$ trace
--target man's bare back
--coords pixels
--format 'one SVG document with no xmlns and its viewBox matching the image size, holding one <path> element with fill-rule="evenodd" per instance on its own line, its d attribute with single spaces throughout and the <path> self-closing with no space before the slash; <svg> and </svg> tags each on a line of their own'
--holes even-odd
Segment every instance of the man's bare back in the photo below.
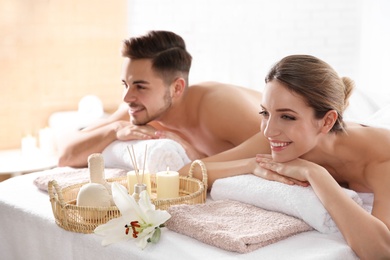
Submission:
<svg viewBox="0 0 390 260">
<path fill-rule="evenodd" d="M 189 87 L 188 92 L 184 97 L 183 102 L 183 107 L 176 111 L 175 121 L 167 123 L 160 121 L 155 121 L 154 126 L 159 129 L 171 132 L 176 134 L 185 141 L 189 143 L 199 152 L 205 157 L 227 150 L 236 146 L 255 134 L 260 131 L 259 102 L 261 99 L 261 93 L 251 89 L 225 84 L 214 82 L 206 82 Z"/>
</svg>

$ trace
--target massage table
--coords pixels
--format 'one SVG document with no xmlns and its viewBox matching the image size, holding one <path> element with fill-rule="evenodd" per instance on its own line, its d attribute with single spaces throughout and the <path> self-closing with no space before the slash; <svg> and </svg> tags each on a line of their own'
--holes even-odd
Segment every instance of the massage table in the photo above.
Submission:
<svg viewBox="0 0 390 260">
<path fill-rule="evenodd" d="M 105 246 L 101 245 L 102 237 L 95 234 L 86 234 L 71 232 L 63 229 L 57 225 L 54 218 L 48 193 L 38 188 L 34 182 L 37 178 L 47 175 L 48 171 L 40 171 L 11 178 L 0 183 L 0 259 L 148 259 L 152 260 L 175 259 L 221 259 L 225 260 L 232 259 L 327 259 L 358 259 L 345 241 L 340 232 L 324 233 L 314 230 L 303 232 L 245 254 L 225 250 L 215 247 L 185 235 L 163 228 L 160 241 L 156 244 L 150 244 L 143 250 L 137 247 L 133 241 L 125 241 Z M 382 96 L 382 103 L 378 106 L 377 99 L 355 94 L 351 101 L 351 108 L 345 116 L 358 121 L 365 121 L 369 124 L 388 127 L 390 120 L 389 100 Z M 110 167 L 118 168 L 129 163 L 125 162 L 121 165 L 120 160 L 112 159 Z M 364 203 L 368 204 L 372 203 L 372 198 L 363 198 Z M 172 159 L 172 169 L 181 165 L 175 164 L 176 159 Z M 179 153 L 178 158 L 183 158 L 183 154 Z M 109 157 L 119 157 L 114 155 L 105 155 Z M 209 197 L 206 204 L 213 200 Z M 184 160 L 180 163 L 189 163 Z"/>
</svg>

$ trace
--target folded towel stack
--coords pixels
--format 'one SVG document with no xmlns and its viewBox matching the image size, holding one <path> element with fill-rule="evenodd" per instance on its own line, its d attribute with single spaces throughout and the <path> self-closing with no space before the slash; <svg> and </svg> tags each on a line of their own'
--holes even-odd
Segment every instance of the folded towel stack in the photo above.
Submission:
<svg viewBox="0 0 390 260">
<path fill-rule="evenodd" d="M 174 231 L 194 238 L 202 242 L 230 251 L 242 253 L 246 253 L 302 232 L 312 230 L 311 227 L 301 220 L 284 214 L 265 210 L 254 206 L 236 201 L 229 200 L 213 201 L 206 204 L 184 205 L 179 205 L 171 206 L 168 210 L 172 217 L 166 223 L 167 228 Z"/>
<path fill-rule="evenodd" d="M 47 191 L 48 189 L 48 185 L 49 181 L 54 180 L 58 183 L 59 187 L 62 188 L 73 185 L 82 183 L 86 183 L 90 181 L 90 173 L 88 168 L 82 168 L 62 167 L 58 167 L 53 169 L 41 171 L 46 174 L 38 176 L 34 181 L 34 183 L 40 190 Z M 120 169 L 109 169 L 107 168 L 104 170 L 106 179 L 119 177 L 126 176 L 127 171 Z"/>
<path fill-rule="evenodd" d="M 240 201 L 246 203 L 268 210 L 284 213 L 288 215 L 296 217 L 303 220 L 308 224 L 320 232 L 325 233 L 333 233 L 338 231 L 336 224 L 322 204 L 311 187 L 303 187 L 296 185 L 288 185 L 274 181 L 269 181 L 253 175 L 249 174 L 221 179 L 216 180 L 213 184 L 210 194 L 213 200 L 221 200 L 230 199 Z M 344 189 L 348 196 L 360 205 L 363 204 L 358 194 L 352 190 Z"/>
</svg>

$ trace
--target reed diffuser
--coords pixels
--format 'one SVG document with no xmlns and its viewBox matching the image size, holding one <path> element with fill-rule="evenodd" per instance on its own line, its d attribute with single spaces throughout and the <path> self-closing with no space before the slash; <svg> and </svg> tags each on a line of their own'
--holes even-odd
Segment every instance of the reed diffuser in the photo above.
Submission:
<svg viewBox="0 0 390 260">
<path fill-rule="evenodd" d="M 139 201 L 139 196 L 141 192 L 147 189 L 147 185 L 144 182 L 147 153 L 147 145 L 145 145 L 145 152 L 143 165 L 142 170 L 142 174 L 141 174 L 138 166 L 134 149 L 133 145 L 131 145 L 131 151 L 128 145 L 127 149 L 132 163 L 136 178 L 136 182 L 134 185 L 134 191 L 132 195 L 137 202 Z"/>
</svg>

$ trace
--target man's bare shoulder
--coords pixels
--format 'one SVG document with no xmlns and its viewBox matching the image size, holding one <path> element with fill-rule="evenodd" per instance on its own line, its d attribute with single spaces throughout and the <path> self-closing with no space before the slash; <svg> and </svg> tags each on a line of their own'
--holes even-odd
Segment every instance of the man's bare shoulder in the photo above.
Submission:
<svg viewBox="0 0 390 260">
<path fill-rule="evenodd" d="M 257 98 L 260 103 L 261 97 L 261 92 L 244 86 L 240 86 L 236 85 L 217 82 L 209 81 L 210 82 L 205 82 L 194 84 L 189 87 L 189 93 L 200 94 L 205 98 L 211 97 L 221 99 L 227 96 L 231 96 L 233 97 L 239 95 L 244 95 L 253 96 L 253 98 Z"/>
<path fill-rule="evenodd" d="M 237 88 L 241 89 L 242 88 L 250 90 L 256 92 L 260 92 L 244 86 L 219 82 L 213 81 L 205 81 L 207 82 L 202 82 L 190 85 L 189 87 L 192 88 L 235 88 L 233 89 Z"/>
<path fill-rule="evenodd" d="M 196 108 L 197 113 L 203 121 L 209 118 L 215 123 L 219 125 L 224 124 L 228 124 L 232 122 L 237 123 L 233 118 L 256 122 L 256 125 L 259 120 L 258 116 L 258 112 L 260 108 L 261 96 L 261 92 L 251 89 L 239 86 L 214 82 L 205 82 L 189 87 L 189 91 L 188 100 L 191 100 L 191 108 L 197 107 Z M 216 118 L 222 119 L 229 116 L 230 120 L 213 120 Z"/>
</svg>

